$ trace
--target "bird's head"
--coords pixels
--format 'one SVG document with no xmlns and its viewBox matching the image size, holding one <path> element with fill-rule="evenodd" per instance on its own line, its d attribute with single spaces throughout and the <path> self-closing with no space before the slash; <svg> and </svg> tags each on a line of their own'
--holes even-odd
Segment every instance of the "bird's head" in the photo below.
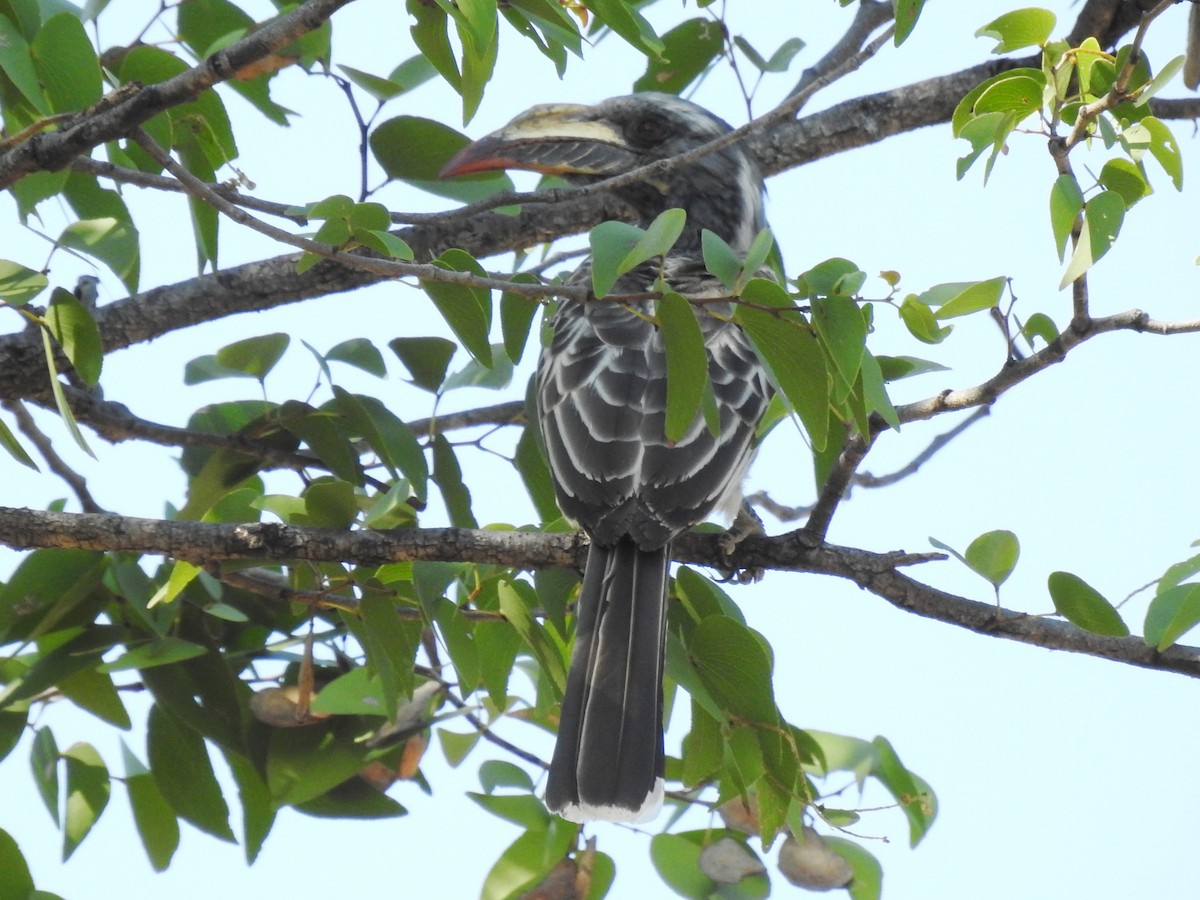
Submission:
<svg viewBox="0 0 1200 900">
<path fill-rule="evenodd" d="M 569 181 L 583 183 L 601 180 L 698 147 L 731 131 L 729 124 L 696 105 L 671 95 L 647 92 L 609 99 L 593 106 L 557 104 L 532 107 L 502 128 L 468 145 L 451 159 L 442 172 L 443 177 L 503 169 L 524 169 L 562 176 Z M 764 222 L 762 206 L 763 182 L 756 161 L 742 145 L 736 143 L 661 175 L 616 190 L 637 212 L 639 225 L 646 225 L 667 208 L 682 207 L 689 217 L 677 250 L 699 249 L 701 229 L 706 228 L 720 235 L 736 250 L 745 251 Z"/>
</svg>

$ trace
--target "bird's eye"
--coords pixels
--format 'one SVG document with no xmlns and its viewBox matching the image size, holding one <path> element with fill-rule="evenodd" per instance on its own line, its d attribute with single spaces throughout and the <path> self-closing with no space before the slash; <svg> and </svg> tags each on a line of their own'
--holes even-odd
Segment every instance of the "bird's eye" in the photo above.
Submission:
<svg viewBox="0 0 1200 900">
<path fill-rule="evenodd" d="M 633 119 L 627 127 L 626 134 L 631 143 L 638 146 L 647 147 L 660 143 L 666 139 L 671 131 L 668 121 L 662 116 L 655 114 L 644 114 Z"/>
</svg>

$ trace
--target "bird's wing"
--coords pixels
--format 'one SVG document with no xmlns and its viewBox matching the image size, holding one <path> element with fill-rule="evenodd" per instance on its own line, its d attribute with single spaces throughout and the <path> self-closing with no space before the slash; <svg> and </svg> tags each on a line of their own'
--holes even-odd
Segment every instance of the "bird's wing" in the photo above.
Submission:
<svg viewBox="0 0 1200 900">
<path fill-rule="evenodd" d="M 542 432 L 564 512 L 602 543 L 611 544 L 628 534 L 643 548 L 662 546 L 675 534 L 706 519 L 737 488 L 752 456 L 755 427 L 769 399 L 771 386 L 745 333 L 722 316 L 711 315 L 702 307 L 696 310 L 709 353 L 709 373 L 720 424 L 715 435 L 700 415 L 680 440 L 671 444 L 665 434 L 667 371 L 664 343 L 648 300 L 627 304 L 593 299 L 564 304 L 553 319 L 554 336 L 541 358 L 537 382 Z M 698 261 L 674 259 L 661 268 L 674 284 L 691 295 L 724 291 Z M 661 267 L 649 263 L 621 277 L 612 295 L 650 291 Z"/>
</svg>

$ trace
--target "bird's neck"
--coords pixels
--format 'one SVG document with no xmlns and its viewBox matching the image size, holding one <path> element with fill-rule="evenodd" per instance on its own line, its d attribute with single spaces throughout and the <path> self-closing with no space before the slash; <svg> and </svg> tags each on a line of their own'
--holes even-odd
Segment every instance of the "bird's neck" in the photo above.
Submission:
<svg viewBox="0 0 1200 900">
<path fill-rule="evenodd" d="M 711 173 L 684 169 L 664 190 L 644 184 L 631 198 L 640 214 L 638 225 L 646 229 L 664 209 L 683 208 L 688 216 L 683 232 L 671 252 L 675 255 L 701 256 L 703 230 L 711 231 L 726 241 L 737 254 L 745 255 L 756 235 L 765 225 L 760 179 L 752 172 L 731 180 L 717 179 Z"/>
</svg>

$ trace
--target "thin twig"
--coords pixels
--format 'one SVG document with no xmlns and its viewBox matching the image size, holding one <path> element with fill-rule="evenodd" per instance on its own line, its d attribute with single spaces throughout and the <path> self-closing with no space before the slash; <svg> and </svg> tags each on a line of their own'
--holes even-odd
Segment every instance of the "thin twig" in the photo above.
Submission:
<svg viewBox="0 0 1200 900">
<path fill-rule="evenodd" d="M 800 79 L 788 96 L 793 96 L 807 91 L 805 103 L 816 91 L 809 91 L 809 87 L 829 72 L 838 72 L 838 79 L 849 73 L 840 71 L 841 64 L 861 51 L 863 44 L 881 26 L 894 18 L 893 3 L 882 0 L 859 0 L 859 5 L 852 23 L 843 35 L 826 54 L 812 66 L 804 70 Z M 822 84 L 822 89 L 833 82 L 829 81 Z"/>
<path fill-rule="evenodd" d="M 176 161 L 142 128 L 132 131 L 132 137 L 147 153 L 181 182 L 187 192 L 209 204 L 230 219 L 273 239 L 329 260 L 388 278 L 412 276 L 422 279 L 504 291 L 534 298 L 554 296 L 569 296 L 582 299 L 587 295 L 587 288 L 516 283 L 503 279 L 480 277 L 468 272 L 453 271 L 430 264 L 410 263 L 342 251 L 332 246 L 298 236 L 260 220 L 218 194 Z"/>
<path fill-rule="evenodd" d="M 939 451 L 973 425 L 990 414 L 990 407 L 984 406 L 978 408 L 969 416 L 949 430 L 933 438 L 925 449 L 903 467 L 889 474 L 877 476 L 864 472 L 854 475 L 853 485 L 868 488 L 878 488 L 891 485 L 914 474 Z"/>
<path fill-rule="evenodd" d="M 75 494 L 84 512 L 93 513 L 103 513 L 108 512 L 96 502 L 89 490 L 85 479 L 71 468 L 56 452 L 51 441 L 41 430 L 26 407 L 18 400 L 8 400 L 3 405 L 13 415 L 21 431 L 36 448 L 52 471 L 65 481 Z"/>
</svg>

